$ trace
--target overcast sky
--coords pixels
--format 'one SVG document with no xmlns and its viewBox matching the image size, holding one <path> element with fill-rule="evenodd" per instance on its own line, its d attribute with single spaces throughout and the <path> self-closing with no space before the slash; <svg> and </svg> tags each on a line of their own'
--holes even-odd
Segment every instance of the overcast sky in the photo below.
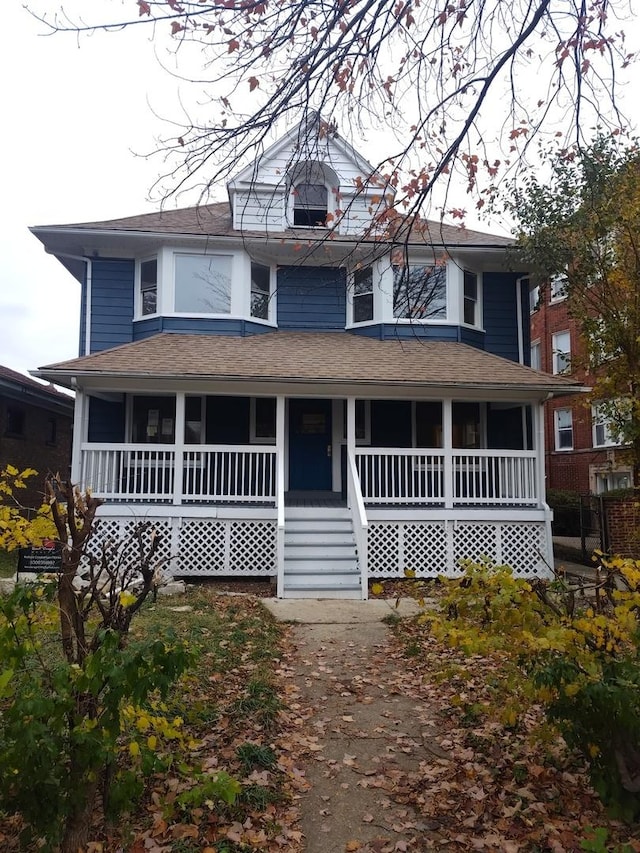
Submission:
<svg viewBox="0 0 640 853">
<path fill-rule="evenodd" d="M 163 166 L 159 160 L 137 156 L 154 149 L 154 139 L 164 128 L 151 109 L 169 114 L 176 102 L 176 84 L 161 71 L 143 27 L 113 35 L 101 33 L 76 41 L 72 35 L 43 36 L 43 27 L 23 9 L 21 0 L 5 0 L 2 7 L 3 47 L 0 56 L 3 126 L 0 135 L 0 160 L 3 172 L 0 212 L 0 363 L 21 372 L 78 355 L 79 285 L 56 260 L 45 253 L 41 244 L 28 232 L 28 226 L 79 222 L 120 217 L 155 210 L 158 204 L 148 200 L 149 191 Z M 373 159 L 371 148 L 364 143 L 361 153 Z M 197 198 L 181 198 L 181 206 L 197 202 Z M 132 1 L 121 8 L 136 11 Z M 626 33 L 633 48 L 634 31 Z M 92 0 L 90 6 L 96 8 L 103 0 Z"/>
</svg>

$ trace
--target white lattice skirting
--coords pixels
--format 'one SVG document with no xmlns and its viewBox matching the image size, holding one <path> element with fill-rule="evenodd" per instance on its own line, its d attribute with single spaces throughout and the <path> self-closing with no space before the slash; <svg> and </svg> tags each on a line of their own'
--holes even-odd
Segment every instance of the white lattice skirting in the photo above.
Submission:
<svg viewBox="0 0 640 853">
<path fill-rule="evenodd" d="M 549 570 L 544 559 L 548 552 L 546 527 L 544 523 L 528 522 L 467 522 L 437 521 L 431 522 L 371 521 L 368 533 L 368 567 L 370 576 L 382 578 L 404 577 L 406 569 L 415 572 L 417 577 L 456 576 L 461 573 L 461 561 L 488 558 L 498 564 L 511 566 L 516 574 L 522 576 L 548 576 Z"/>
<path fill-rule="evenodd" d="M 508 564 L 521 576 L 546 576 L 550 573 L 544 560 L 548 554 L 547 527 L 544 522 L 420 520 L 371 520 L 368 529 L 368 576 L 379 578 L 402 578 L 409 569 L 418 577 L 457 576 L 461 573 L 460 562 L 486 557 L 500 564 Z M 276 520 L 271 518 L 154 517 L 144 514 L 137 518 L 117 516 L 101 517 L 92 547 L 97 554 L 102 540 L 114 542 L 128 537 L 138 520 L 152 521 L 155 532 L 161 536 L 158 558 L 166 563 L 168 573 L 178 576 L 199 577 L 233 576 L 248 577 L 272 576 L 277 574 Z M 132 554 L 136 546 L 132 541 L 126 548 Z"/>
<path fill-rule="evenodd" d="M 276 522 L 269 519 L 261 520 L 162 518 L 144 516 L 141 520 L 152 522 L 153 530 L 162 537 L 157 555 L 167 566 L 167 573 L 179 576 L 210 577 L 232 575 L 248 577 L 255 576 L 268 576 L 276 574 Z M 92 542 L 92 551 L 97 552 L 102 541 L 117 541 L 129 536 L 138 521 L 130 518 L 109 517 L 99 519 L 97 532 Z M 132 543 L 126 547 L 128 551 L 137 547 Z"/>
</svg>

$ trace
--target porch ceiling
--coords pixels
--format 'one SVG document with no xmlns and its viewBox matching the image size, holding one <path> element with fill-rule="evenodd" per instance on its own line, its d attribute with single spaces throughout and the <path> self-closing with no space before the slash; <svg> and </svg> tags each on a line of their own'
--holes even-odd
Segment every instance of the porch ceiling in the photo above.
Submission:
<svg viewBox="0 0 640 853">
<path fill-rule="evenodd" d="M 42 367 L 35 375 L 72 387 L 76 385 L 90 387 L 96 379 L 104 388 L 104 379 L 113 388 L 122 387 L 134 380 L 204 380 L 215 383 L 268 383 L 276 385 L 301 384 L 313 386 L 318 394 L 326 394 L 329 386 L 343 388 L 343 393 L 354 393 L 353 385 L 421 389 L 456 389 L 526 393 L 533 398 L 579 392 L 583 387 L 573 379 L 546 374 L 461 343 L 411 340 L 407 341 L 381 340 L 345 333 L 303 333 L 273 332 L 253 336 L 189 335 L 165 333 L 87 356 Z"/>
</svg>

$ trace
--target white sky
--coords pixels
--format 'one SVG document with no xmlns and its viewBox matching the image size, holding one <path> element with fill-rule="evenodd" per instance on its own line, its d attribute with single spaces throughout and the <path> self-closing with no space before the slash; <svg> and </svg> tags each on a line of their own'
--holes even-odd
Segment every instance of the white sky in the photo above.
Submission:
<svg viewBox="0 0 640 853">
<path fill-rule="evenodd" d="M 0 161 L 3 167 L 2 200 L 0 207 L 0 363 L 21 372 L 78 355 L 79 285 L 56 259 L 46 255 L 40 242 L 29 233 L 28 226 L 108 219 L 152 211 L 158 207 L 147 200 L 150 188 L 163 167 L 160 159 L 135 156 L 154 149 L 154 138 L 165 130 L 150 106 L 170 116 L 176 103 L 176 83 L 161 72 L 145 27 L 110 35 L 101 33 L 76 41 L 73 35 L 42 36 L 43 27 L 23 9 L 21 0 L 4 0 L 2 18 L 4 37 L 0 60 L 2 130 L 0 134 Z M 134 3 L 129 0 L 121 6 L 125 13 L 136 10 Z M 197 198 L 181 197 L 180 206 L 196 203 Z M 361 152 L 373 159 L 366 143 Z M 640 113 L 638 103 L 625 106 Z M 94 0 L 89 4 L 94 9 L 101 4 Z M 633 30 L 640 31 L 637 20 Z"/>
</svg>

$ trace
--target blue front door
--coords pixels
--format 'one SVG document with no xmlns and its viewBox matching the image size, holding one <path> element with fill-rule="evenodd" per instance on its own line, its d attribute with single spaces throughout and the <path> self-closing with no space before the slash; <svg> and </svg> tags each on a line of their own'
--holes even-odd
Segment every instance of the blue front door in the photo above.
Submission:
<svg viewBox="0 0 640 853">
<path fill-rule="evenodd" d="M 291 399 L 289 403 L 289 489 L 297 491 L 302 490 L 317 490 L 328 491 L 332 489 L 332 465 L 331 454 L 332 432 L 332 400 L 320 399 Z"/>
</svg>

